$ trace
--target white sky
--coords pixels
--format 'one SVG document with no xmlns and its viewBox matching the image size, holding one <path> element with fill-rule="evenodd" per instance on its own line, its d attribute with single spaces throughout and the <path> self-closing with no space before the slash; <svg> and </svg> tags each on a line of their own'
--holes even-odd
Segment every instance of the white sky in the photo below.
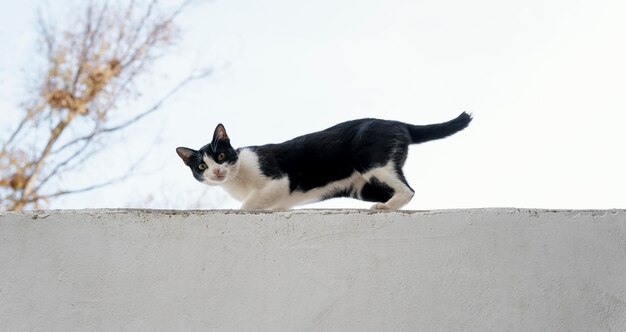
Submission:
<svg viewBox="0 0 626 332">
<path fill-rule="evenodd" d="M 50 208 L 116 207 L 145 206 L 165 208 L 236 208 L 240 204 L 224 196 L 220 188 L 207 188 L 195 181 L 174 152 L 176 146 L 200 147 L 209 141 L 216 123 L 224 123 L 234 145 L 240 146 L 279 142 L 353 118 L 376 117 L 421 124 L 447 121 L 463 111 L 472 111 L 476 120 L 464 131 L 444 140 L 412 146 L 404 173 L 417 194 L 406 209 L 482 207 L 605 208 L 626 208 L 626 159 L 624 154 L 626 114 L 626 0 L 431 1 L 367 1 L 218 0 L 202 6 L 184 16 L 183 31 L 186 37 L 177 54 L 161 63 L 159 79 L 145 85 L 144 103 L 196 63 L 214 65 L 217 73 L 207 81 L 188 90 L 156 116 L 117 139 L 116 148 L 100 157 L 86 174 L 87 179 L 125 169 L 126 159 L 142 155 L 149 146 L 153 152 L 145 161 L 145 174 L 113 187 L 56 201 Z M 11 127 L 9 121 L 16 118 L 22 83 L 21 76 L 33 51 L 32 25 L 37 0 L 0 4 L 0 109 L 2 130 Z M 369 207 L 370 203 L 346 199 L 329 201 L 307 207 Z"/>
</svg>

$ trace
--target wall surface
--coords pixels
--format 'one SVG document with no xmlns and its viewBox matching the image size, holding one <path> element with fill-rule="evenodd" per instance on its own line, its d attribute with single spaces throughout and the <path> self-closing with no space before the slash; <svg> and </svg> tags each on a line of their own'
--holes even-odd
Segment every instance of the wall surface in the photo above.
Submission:
<svg viewBox="0 0 626 332">
<path fill-rule="evenodd" d="M 479 209 L 434 211 L 376 213 L 352 210 L 301 210 L 273 213 L 245 213 L 234 211 L 169 211 L 109 210 L 47 211 L 18 214 L 0 214 L 0 331 L 464 331 L 626 331 L 626 211 L 556 211 L 505 209 Z"/>
</svg>

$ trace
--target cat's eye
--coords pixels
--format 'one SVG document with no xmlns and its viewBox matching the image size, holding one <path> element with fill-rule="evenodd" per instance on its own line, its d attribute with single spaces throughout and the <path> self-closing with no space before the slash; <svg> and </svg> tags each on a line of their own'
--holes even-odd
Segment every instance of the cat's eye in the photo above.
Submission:
<svg viewBox="0 0 626 332">
<path fill-rule="evenodd" d="M 225 153 L 220 153 L 218 156 L 218 161 L 223 161 L 225 158 Z"/>
<path fill-rule="evenodd" d="M 202 171 L 206 169 L 207 169 L 207 165 L 203 163 L 198 165 L 198 169 Z"/>
</svg>

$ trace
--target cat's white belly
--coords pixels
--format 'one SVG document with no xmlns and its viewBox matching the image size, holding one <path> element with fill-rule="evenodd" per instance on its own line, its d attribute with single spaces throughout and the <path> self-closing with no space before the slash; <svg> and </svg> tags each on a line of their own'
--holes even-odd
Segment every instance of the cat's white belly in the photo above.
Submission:
<svg viewBox="0 0 626 332">
<path fill-rule="evenodd" d="M 332 182 L 322 187 L 315 188 L 305 192 L 296 191 L 289 193 L 281 198 L 272 208 L 281 209 L 287 209 L 299 205 L 318 202 L 338 191 L 346 190 L 352 188 L 356 193 L 360 192 L 366 181 L 364 177 L 359 172 L 354 172 L 350 177 L 337 181 Z"/>
<path fill-rule="evenodd" d="M 234 198 L 243 203 L 242 209 L 275 209 L 280 210 L 292 208 L 296 206 L 320 201 L 336 192 L 344 190 L 351 189 L 358 194 L 366 182 L 365 178 L 356 171 L 349 177 L 338 181 L 332 182 L 322 187 L 315 188 L 305 192 L 297 191 L 290 192 L 290 183 L 287 176 L 280 179 L 275 179 L 265 178 L 263 182 L 252 185 L 248 182 L 231 182 L 223 188 Z"/>
</svg>

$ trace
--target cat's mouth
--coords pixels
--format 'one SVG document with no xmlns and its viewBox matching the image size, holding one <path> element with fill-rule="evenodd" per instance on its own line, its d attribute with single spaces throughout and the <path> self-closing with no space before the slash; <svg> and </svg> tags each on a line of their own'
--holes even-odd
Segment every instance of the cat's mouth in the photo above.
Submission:
<svg viewBox="0 0 626 332">
<path fill-rule="evenodd" d="M 225 173 L 221 173 L 217 174 L 212 174 L 209 176 L 205 176 L 205 180 L 210 183 L 216 184 L 220 184 L 226 181 L 227 177 L 227 174 Z"/>
</svg>

